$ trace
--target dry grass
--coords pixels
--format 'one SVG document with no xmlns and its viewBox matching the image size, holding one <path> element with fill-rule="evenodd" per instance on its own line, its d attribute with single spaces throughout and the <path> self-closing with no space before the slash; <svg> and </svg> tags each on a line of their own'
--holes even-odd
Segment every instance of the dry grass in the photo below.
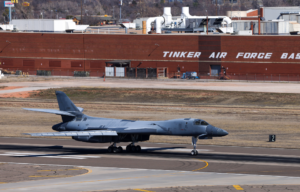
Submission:
<svg viewBox="0 0 300 192">
<path fill-rule="evenodd" d="M 270 106 L 275 107 L 300 106 L 300 94 L 265 93 L 247 92 L 234 92 L 212 91 L 200 90 L 156 89 L 142 89 L 144 88 L 137 89 L 115 88 L 63 88 L 61 89 L 53 89 L 43 90 L 38 93 L 31 94 L 31 98 L 40 99 L 56 99 L 55 90 L 60 90 L 65 92 L 72 100 L 77 101 L 100 102 L 115 102 L 138 103 L 149 103 L 166 104 L 164 103 L 173 104 L 181 104 L 193 106 L 198 105 L 219 105 L 234 106 L 238 105 L 249 106 Z"/>
</svg>

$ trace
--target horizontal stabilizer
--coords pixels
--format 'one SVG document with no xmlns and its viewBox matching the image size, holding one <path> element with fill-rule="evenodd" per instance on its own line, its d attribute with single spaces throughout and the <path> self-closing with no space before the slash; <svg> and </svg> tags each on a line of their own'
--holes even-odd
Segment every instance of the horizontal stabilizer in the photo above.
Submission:
<svg viewBox="0 0 300 192">
<path fill-rule="evenodd" d="M 117 132 L 113 131 L 66 131 L 62 132 L 51 132 L 33 133 L 24 133 L 24 135 L 39 136 L 48 137 L 46 136 L 53 137 L 58 137 L 63 136 L 61 137 L 78 136 L 118 136 Z"/>
<path fill-rule="evenodd" d="M 42 109 L 26 108 L 22 108 L 26 110 L 39 112 L 50 113 L 58 115 L 73 116 L 75 117 L 77 115 L 72 114 L 68 112 L 58 110 L 50 109 Z"/>
</svg>

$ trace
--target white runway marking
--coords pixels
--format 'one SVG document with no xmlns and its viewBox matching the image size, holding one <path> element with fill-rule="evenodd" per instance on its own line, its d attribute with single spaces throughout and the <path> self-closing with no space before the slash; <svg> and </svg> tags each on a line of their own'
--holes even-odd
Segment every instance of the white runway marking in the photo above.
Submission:
<svg viewBox="0 0 300 192">
<path fill-rule="evenodd" d="M 38 153 L 27 153 L 21 152 L 23 153 L 13 152 L 5 152 L 7 153 L 0 154 L 0 156 L 6 156 L 23 157 L 37 157 L 52 158 L 69 159 L 80 159 L 97 158 L 102 158 L 99 156 L 77 155 L 68 155 L 56 154 Z"/>
<path fill-rule="evenodd" d="M 164 148 L 160 147 L 143 147 L 142 145 L 142 150 L 146 150 L 161 151 L 176 151 L 185 152 L 189 152 L 193 149 L 176 148 L 171 148 L 173 147 L 167 148 L 169 147 Z M 212 151 L 214 150 L 204 149 L 197 149 L 198 152 L 207 152 Z M 122 146 L 123 149 L 126 149 L 126 146 Z"/>
</svg>

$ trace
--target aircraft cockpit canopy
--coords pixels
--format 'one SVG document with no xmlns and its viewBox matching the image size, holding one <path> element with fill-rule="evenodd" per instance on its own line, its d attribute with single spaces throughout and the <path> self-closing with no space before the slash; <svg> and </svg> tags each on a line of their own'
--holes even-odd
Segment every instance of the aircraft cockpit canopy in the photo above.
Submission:
<svg viewBox="0 0 300 192">
<path fill-rule="evenodd" d="M 201 125 L 205 126 L 209 125 L 207 122 L 199 119 L 196 119 L 194 122 L 195 125 Z"/>
</svg>

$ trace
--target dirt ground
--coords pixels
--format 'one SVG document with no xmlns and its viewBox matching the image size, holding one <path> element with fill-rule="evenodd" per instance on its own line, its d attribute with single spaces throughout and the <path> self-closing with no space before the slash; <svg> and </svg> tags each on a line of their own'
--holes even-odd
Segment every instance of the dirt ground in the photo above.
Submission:
<svg viewBox="0 0 300 192">
<path fill-rule="evenodd" d="M 81 168 L 72 166 L 64 166 L 32 165 L 4 163 L 0 163 L 0 184 L 15 182 L 34 180 L 48 179 L 51 178 L 69 177 L 83 174 L 88 172 L 88 170 L 86 169 Z"/>
<path fill-rule="evenodd" d="M 299 116 L 300 112 L 298 94 L 248 93 L 238 92 L 240 93 L 233 92 L 229 96 L 228 93 L 211 91 L 191 91 L 187 92 L 180 90 L 175 91 L 171 90 L 109 89 L 107 90 L 102 88 L 92 89 L 73 88 L 71 89 L 62 89 L 67 93 L 77 106 L 84 108 L 84 113 L 91 116 L 112 118 L 116 118 L 138 120 L 161 120 L 181 118 L 198 118 L 206 120 L 211 124 L 224 129 L 229 132 L 229 136 L 207 140 L 200 140 L 198 144 L 260 147 L 300 148 L 300 141 Z M 29 112 L 21 108 L 42 108 L 57 109 L 58 105 L 55 99 L 54 90 L 43 90 L 38 93 L 33 93 L 30 98 L 21 99 L 15 98 L 1 98 L 0 101 L 0 136 L 23 137 L 22 133 L 35 132 L 50 132 L 52 125 L 62 122 L 60 116 L 43 113 Z M 185 143 L 191 143 L 191 137 L 159 136 L 151 136 L 150 142 Z M 272 143 L 268 142 L 269 134 L 277 134 L 277 141 Z M 269 98 L 274 98 L 274 101 L 269 101 Z M 203 96 L 203 103 L 201 99 Z"/>
</svg>

